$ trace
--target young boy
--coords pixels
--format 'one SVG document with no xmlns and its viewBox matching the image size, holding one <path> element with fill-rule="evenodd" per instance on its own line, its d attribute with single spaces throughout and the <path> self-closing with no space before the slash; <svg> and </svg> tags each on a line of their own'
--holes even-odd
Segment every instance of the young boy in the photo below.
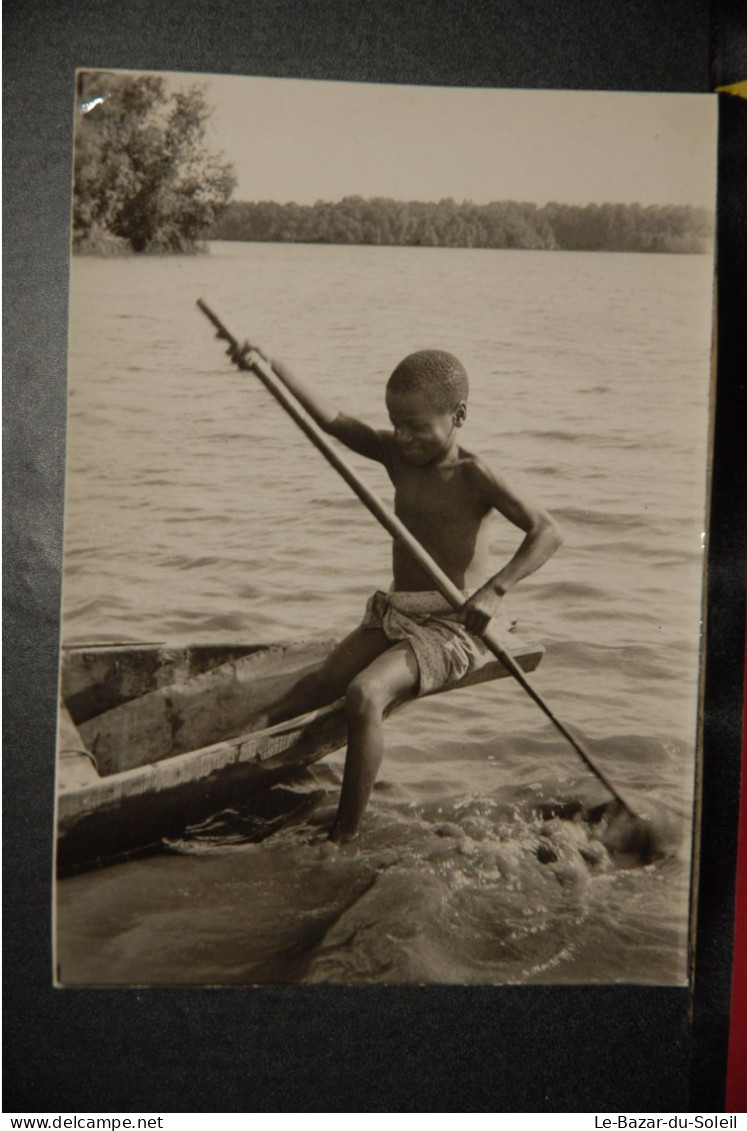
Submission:
<svg viewBox="0 0 747 1131">
<path fill-rule="evenodd" d="M 462 611 L 455 612 L 403 546 L 393 543 L 393 582 L 389 593 L 378 592 L 369 600 L 362 623 L 340 643 L 320 671 L 300 680 L 257 724 L 270 725 L 345 697 L 348 722 L 348 744 L 339 808 L 330 836 L 336 842 L 350 841 L 357 833 L 383 755 L 383 718 L 390 706 L 404 697 L 428 692 L 463 676 L 494 657 L 479 639 L 505 596 L 520 580 L 537 570 L 562 543 L 556 526 L 549 514 L 520 497 L 476 455 L 459 445 L 459 432 L 467 417 L 468 378 L 458 359 L 443 351 L 425 350 L 409 355 L 396 367 L 386 386 L 386 402 L 393 430 L 379 431 L 338 411 L 277 362 L 271 362 L 276 373 L 322 429 L 359 454 L 383 463 L 395 488 L 395 513 L 466 597 Z M 487 519 L 494 508 L 526 534 L 511 560 L 488 581 L 489 535 Z"/>
</svg>

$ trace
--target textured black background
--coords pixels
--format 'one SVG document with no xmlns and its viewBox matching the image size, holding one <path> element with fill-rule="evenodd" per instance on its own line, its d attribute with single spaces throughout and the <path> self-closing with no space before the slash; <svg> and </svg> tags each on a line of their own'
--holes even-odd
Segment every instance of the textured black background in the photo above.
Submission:
<svg viewBox="0 0 747 1131">
<path fill-rule="evenodd" d="M 162 1111 L 331 1112 L 682 1111 L 722 1109 L 729 998 L 743 627 L 743 425 L 745 357 L 746 103 L 722 98 L 719 208 L 720 348 L 710 565 L 703 857 L 695 991 L 634 987 L 414 987 L 61 991 L 51 988 L 50 929 L 54 730 L 62 531 L 69 197 L 74 69 L 89 66 L 457 85 L 707 92 L 716 85 L 747 77 L 744 13 L 738 0 L 721 0 L 712 14 L 705 0 L 383 0 L 370 4 L 344 0 L 184 0 L 156 3 L 151 0 L 30 0 L 5 11 L 5 534 L 6 1080 L 4 1111 Z"/>
</svg>

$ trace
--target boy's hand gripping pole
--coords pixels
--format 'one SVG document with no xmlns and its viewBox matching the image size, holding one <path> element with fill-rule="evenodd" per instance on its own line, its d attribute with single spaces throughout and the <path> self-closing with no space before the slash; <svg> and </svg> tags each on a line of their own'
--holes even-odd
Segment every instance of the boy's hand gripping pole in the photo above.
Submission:
<svg viewBox="0 0 747 1131">
<path fill-rule="evenodd" d="M 463 595 L 447 575 L 398 518 L 360 479 L 286 387 L 267 360 L 247 343 L 241 345 L 201 298 L 196 303 L 216 329 L 216 336 L 228 344 L 227 354 L 240 370 L 253 371 L 314 445 L 348 484 L 362 502 L 391 535 L 407 548 L 417 563 L 430 577 L 434 585 L 456 611 L 464 605 Z M 531 683 L 526 674 L 489 626 L 481 634 L 484 643 L 545 714 L 552 724 L 570 744 L 588 768 L 603 784 L 628 815 L 637 821 L 641 819 L 595 762 L 583 745 L 557 717 Z"/>
</svg>

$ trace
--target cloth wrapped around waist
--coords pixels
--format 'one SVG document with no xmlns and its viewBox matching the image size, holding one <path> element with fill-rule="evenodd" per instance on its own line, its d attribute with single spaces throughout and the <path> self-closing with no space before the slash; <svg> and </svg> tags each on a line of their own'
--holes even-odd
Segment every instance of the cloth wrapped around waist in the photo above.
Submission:
<svg viewBox="0 0 747 1131">
<path fill-rule="evenodd" d="M 382 629 L 390 642 L 408 641 L 417 660 L 420 676 L 418 694 L 423 695 L 430 693 L 473 672 L 495 658 L 481 639 L 470 634 L 464 626 L 464 613 L 454 609 L 442 595 L 435 591 L 391 591 L 376 591 L 368 601 L 362 623 L 363 627 Z M 499 616 L 490 624 L 501 632 L 509 629 L 509 620 Z M 470 594 L 465 592 L 465 601 Z"/>
</svg>

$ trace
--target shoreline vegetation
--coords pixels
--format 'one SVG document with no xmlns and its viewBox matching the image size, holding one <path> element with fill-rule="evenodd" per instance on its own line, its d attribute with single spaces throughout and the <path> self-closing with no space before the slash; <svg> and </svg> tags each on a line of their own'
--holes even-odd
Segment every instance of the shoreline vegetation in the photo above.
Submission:
<svg viewBox="0 0 747 1131">
<path fill-rule="evenodd" d="M 93 225 L 73 241 L 73 252 L 82 255 L 115 256 L 134 254 L 201 254 L 209 251 L 207 241 L 270 242 L 343 245 L 622 252 L 633 253 L 706 254 L 712 250 L 714 235 L 714 214 L 705 208 L 630 204 L 572 205 L 552 203 L 543 206 L 507 201 L 479 205 L 445 199 L 436 203 L 355 196 L 334 203 L 320 201 L 311 206 L 292 203 L 231 201 L 218 207 L 215 219 L 197 235 L 194 231 L 169 241 L 154 240 L 149 246 L 134 248 L 129 240 L 115 234 L 104 225 Z"/>
<path fill-rule="evenodd" d="M 692 254 L 705 254 L 713 247 L 714 215 L 704 208 L 631 204 L 572 205 L 551 203 L 542 206 L 502 200 L 482 205 L 445 199 L 435 203 L 352 196 L 335 203 L 320 201 L 311 206 L 272 202 L 229 202 L 206 232 L 206 239 L 257 242 L 282 242 L 505 249 L 607 251 Z"/>
</svg>

